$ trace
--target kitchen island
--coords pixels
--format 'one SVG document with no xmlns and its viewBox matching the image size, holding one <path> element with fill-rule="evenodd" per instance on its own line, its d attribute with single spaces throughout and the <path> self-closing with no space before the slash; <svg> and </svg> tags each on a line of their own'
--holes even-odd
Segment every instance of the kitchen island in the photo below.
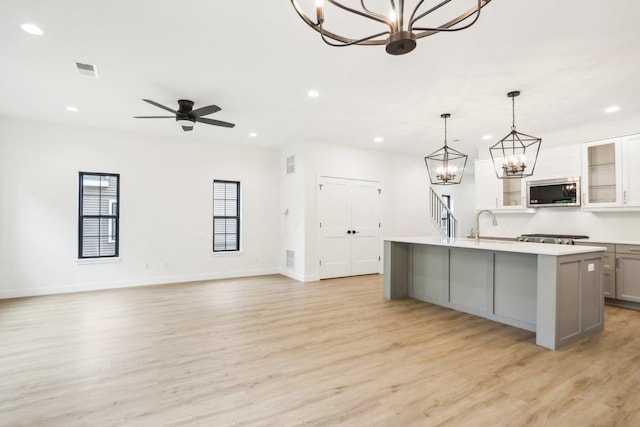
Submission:
<svg viewBox="0 0 640 427">
<path fill-rule="evenodd" d="M 384 240 L 384 297 L 391 300 L 409 297 L 487 318 L 536 333 L 536 344 L 554 350 L 602 330 L 604 325 L 602 288 L 604 247 L 560 245 L 503 241 L 476 241 L 469 239 L 453 239 L 430 237 L 407 238 L 390 238 Z"/>
</svg>

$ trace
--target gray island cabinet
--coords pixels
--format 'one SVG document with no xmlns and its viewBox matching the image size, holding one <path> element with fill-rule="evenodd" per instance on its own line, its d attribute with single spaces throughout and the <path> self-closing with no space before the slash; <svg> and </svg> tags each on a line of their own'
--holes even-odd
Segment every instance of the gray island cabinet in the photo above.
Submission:
<svg viewBox="0 0 640 427">
<path fill-rule="evenodd" d="M 503 241 L 481 241 L 427 237 L 410 238 L 384 239 L 384 297 L 391 300 L 409 297 L 472 314 L 534 332 L 537 345 L 554 350 L 604 329 L 603 302 L 603 260 L 605 247 L 560 245 Z"/>
</svg>

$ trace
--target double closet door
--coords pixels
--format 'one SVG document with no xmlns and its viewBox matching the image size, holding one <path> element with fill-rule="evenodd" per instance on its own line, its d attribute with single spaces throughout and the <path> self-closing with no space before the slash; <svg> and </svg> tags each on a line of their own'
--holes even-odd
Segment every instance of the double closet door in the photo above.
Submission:
<svg viewBox="0 0 640 427">
<path fill-rule="evenodd" d="M 318 188 L 319 251 L 319 271 L 321 279 L 379 273 L 382 248 L 380 237 L 381 224 L 380 219 L 380 208 L 381 188 L 379 182 L 324 177 L 320 177 Z"/>
</svg>

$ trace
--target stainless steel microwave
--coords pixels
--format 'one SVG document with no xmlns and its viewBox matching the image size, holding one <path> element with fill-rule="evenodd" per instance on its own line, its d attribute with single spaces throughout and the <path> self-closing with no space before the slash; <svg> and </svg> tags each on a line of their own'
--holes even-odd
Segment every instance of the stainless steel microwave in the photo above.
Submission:
<svg viewBox="0 0 640 427">
<path fill-rule="evenodd" d="M 580 177 L 565 178 L 544 180 L 532 181 L 527 182 L 527 207 L 556 207 L 577 206 L 581 206 L 580 193 Z"/>
</svg>

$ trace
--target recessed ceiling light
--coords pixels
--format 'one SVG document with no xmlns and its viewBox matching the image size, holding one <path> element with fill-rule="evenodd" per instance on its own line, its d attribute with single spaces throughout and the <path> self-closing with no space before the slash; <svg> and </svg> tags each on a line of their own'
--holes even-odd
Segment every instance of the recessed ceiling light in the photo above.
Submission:
<svg viewBox="0 0 640 427">
<path fill-rule="evenodd" d="M 40 36 L 44 34 L 42 29 L 37 26 L 37 25 L 30 23 L 25 23 L 21 25 L 21 29 L 26 32 L 33 35 L 37 35 Z"/>
<path fill-rule="evenodd" d="M 307 94 L 309 97 L 314 98 L 318 97 L 319 96 L 319 92 L 316 90 L 310 90 Z"/>
<path fill-rule="evenodd" d="M 493 138 L 492 135 L 486 134 L 482 136 L 482 139 L 485 140 L 489 140 Z"/>
<path fill-rule="evenodd" d="M 611 113 L 618 112 L 620 109 L 620 107 L 616 105 L 612 106 L 610 106 L 605 109 L 604 111 L 607 113 Z"/>
<path fill-rule="evenodd" d="M 66 109 L 67 111 L 72 112 L 77 112 L 79 111 L 77 107 L 73 106 L 67 106 Z"/>
<path fill-rule="evenodd" d="M 257 137 L 257 133 L 253 132 L 251 132 L 250 134 L 249 132 L 249 137 Z"/>
<path fill-rule="evenodd" d="M 384 141 L 385 140 L 381 137 L 375 137 L 374 140 L 375 143 L 380 143 Z"/>
</svg>

